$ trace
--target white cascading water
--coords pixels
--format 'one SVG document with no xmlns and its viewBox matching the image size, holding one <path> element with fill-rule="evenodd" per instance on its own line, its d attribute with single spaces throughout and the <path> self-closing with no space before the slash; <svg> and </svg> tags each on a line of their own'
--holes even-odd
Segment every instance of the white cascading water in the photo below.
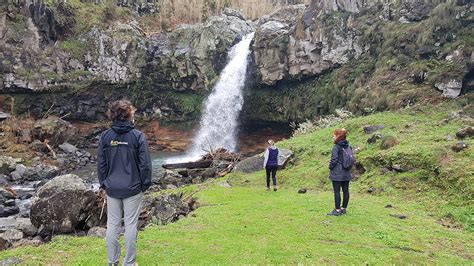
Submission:
<svg viewBox="0 0 474 266">
<path fill-rule="evenodd" d="M 200 127 L 195 137 L 194 137 L 192 146 L 184 157 L 169 159 L 166 163 L 173 163 L 197 160 L 204 154 L 211 149 L 224 148 L 231 151 L 235 151 L 237 144 L 237 137 L 238 117 L 244 103 L 243 96 L 243 86 L 244 88 L 248 61 L 248 56 L 250 52 L 250 43 L 255 33 L 250 33 L 244 37 L 241 41 L 232 47 L 228 56 L 230 60 L 223 70 L 217 83 L 205 103 L 203 115 L 200 122 Z"/>
</svg>

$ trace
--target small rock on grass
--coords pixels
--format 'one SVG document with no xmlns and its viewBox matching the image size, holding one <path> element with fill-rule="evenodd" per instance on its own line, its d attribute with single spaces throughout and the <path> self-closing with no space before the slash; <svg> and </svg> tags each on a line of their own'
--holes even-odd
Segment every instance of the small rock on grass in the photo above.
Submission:
<svg viewBox="0 0 474 266">
<path fill-rule="evenodd" d="M 106 234 L 106 228 L 98 227 L 94 227 L 88 230 L 87 236 L 92 236 L 96 237 L 105 238 Z"/>
<path fill-rule="evenodd" d="M 367 134 L 371 134 L 379 130 L 385 129 L 383 125 L 365 125 L 367 126 L 363 126 L 363 131 Z"/>
<path fill-rule="evenodd" d="M 387 208 L 393 208 L 393 205 L 392 204 L 388 204 L 384 207 Z"/>
<path fill-rule="evenodd" d="M 452 150 L 456 152 L 459 152 L 467 148 L 468 148 L 468 144 L 462 141 L 461 141 L 457 143 L 451 147 Z"/>
<path fill-rule="evenodd" d="M 218 184 L 223 187 L 228 188 L 230 188 L 232 186 L 226 181 L 222 182 L 219 182 Z"/>
<path fill-rule="evenodd" d="M 307 189 L 306 188 L 302 188 L 298 190 L 299 195 L 300 194 L 303 194 L 307 192 Z"/>
<path fill-rule="evenodd" d="M 390 216 L 400 219 L 406 219 L 407 217 L 407 215 L 403 214 L 390 214 Z"/>
</svg>

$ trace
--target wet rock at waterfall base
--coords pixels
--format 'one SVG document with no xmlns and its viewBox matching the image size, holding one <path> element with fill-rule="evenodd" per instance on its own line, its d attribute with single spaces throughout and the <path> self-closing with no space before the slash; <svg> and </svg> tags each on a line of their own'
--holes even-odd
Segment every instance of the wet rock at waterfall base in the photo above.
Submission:
<svg viewBox="0 0 474 266">
<path fill-rule="evenodd" d="M 27 181 L 31 181 L 48 180 L 58 175 L 60 170 L 58 167 L 52 165 L 42 164 L 42 163 L 35 166 L 29 167 L 26 168 L 22 176 L 18 174 L 18 175 L 14 177 L 12 176 L 13 181 L 20 181 L 22 182 Z"/>
<path fill-rule="evenodd" d="M 0 217 L 6 217 L 14 215 L 19 213 L 20 211 L 19 207 L 15 206 L 7 207 L 3 205 L 0 205 Z"/>
<path fill-rule="evenodd" d="M 8 200 L 15 199 L 16 197 L 16 195 L 9 189 L 4 188 L 0 188 L 0 204 L 4 204 L 4 202 Z"/>
</svg>

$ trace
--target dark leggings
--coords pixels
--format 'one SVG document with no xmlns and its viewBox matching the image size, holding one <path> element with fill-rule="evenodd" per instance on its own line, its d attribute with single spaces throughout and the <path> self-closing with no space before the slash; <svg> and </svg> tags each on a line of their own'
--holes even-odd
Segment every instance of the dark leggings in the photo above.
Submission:
<svg viewBox="0 0 474 266">
<path fill-rule="evenodd" d="M 270 186 L 270 172 L 272 176 L 273 186 L 276 186 L 276 178 L 277 166 L 266 166 L 266 181 L 268 189 Z"/>
<path fill-rule="evenodd" d="M 342 208 L 347 208 L 347 207 L 349 200 L 349 181 L 332 181 L 334 192 L 335 206 L 336 210 L 341 208 L 341 197 L 340 192 L 342 186 L 343 195 L 343 199 Z"/>
</svg>

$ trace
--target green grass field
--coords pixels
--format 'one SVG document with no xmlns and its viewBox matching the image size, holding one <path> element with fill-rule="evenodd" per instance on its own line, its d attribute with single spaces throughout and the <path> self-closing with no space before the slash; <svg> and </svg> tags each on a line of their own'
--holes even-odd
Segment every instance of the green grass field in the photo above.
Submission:
<svg viewBox="0 0 474 266">
<path fill-rule="evenodd" d="M 280 189 L 276 192 L 265 192 L 263 171 L 248 175 L 233 173 L 220 179 L 179 189 L 187 193 L 199 190 L 195 195 L 201 206 L 191 215 L 173 224 L 162 226 L 152 225 L 140 232 L 138 244 L 138 263 L 142 265 L 165 264 L 381 264 L 409 264 L 474 265 L 473 153 L 471 148 L 455 154 L 449 147 L 458 140 L 445 140 L 445 135 L 453 134 L 466 123 L 461 119 L 444 120 L 454 108 L 439 106 L 431 108 L 412 109 L 394 113 L 381 113 L 349 120 L 338 126 L 350 129 L 350 141 L 361 148 L 358 158 L 367 171 L 351 184 L 351 200 L 346 216 L 330 217 L 325 214 L 333 208 L 333 198 L 327 176 L 332 127 L 282 142 L 278 146 L 291 148 L 296 154 L 296 160 L 285 170 L 279 172 Z M 0 259 L 17 257 L 25 264 L 65 264 L 90 265 L 107 264 L 104 239 L 86 237 L 57 237 L 53 242 L 37 247 L 24 247 L 0 253 Z M 395 136 L 401 143 L 387 150 L 381 150 L 378 144 L 366 145 L 367 136 L 360 128 L 366 124 L 384 124 L 383 134 Z M 399 173 L 381 173 L 379 168 L 396 163 L 409 170 Z M 305 194 L 297 194 L 299 187 L 306 187 L 310 190 Z M 225 179 L 232 187 L 226 188 L 219 185 Z M 400 214 L 407 215 L 406 220 L 393 217 Z M 376 189 L 371 195 L 367 191 L 368 187 Z M 472 138 L 465 143 L 474 145 Z M 394 208 L 385 208 L 389 203 Z"/>
</svg>

